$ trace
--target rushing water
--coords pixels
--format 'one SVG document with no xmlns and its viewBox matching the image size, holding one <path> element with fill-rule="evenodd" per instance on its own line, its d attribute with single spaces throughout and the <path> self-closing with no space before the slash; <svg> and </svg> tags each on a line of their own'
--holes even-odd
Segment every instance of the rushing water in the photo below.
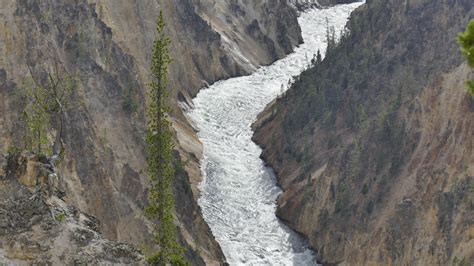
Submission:
<svg viewBox="0 0 474 266">
<path fill-rule="evenodd" d="M 277 186 L 275 177 L 270 169 L 266 167 L 260 158 L 261 150 L 251 139 L 253 134 L 251 127 L 257 116 L 285 87 L 291 77 L 299 74 L 309 65 L 309 61 L 319 49 L 323 54 L 326 47 L 326 38 L 327 22 L 339 33 L 344 27 L 351 11 L 362 3 L 354 3 L 321 10 L 311 10 L 301 14 L 299 21 L 305 43 L 295 49 L 295 52 L 269 66 L 260 68 L 253 75 L 221 81 L 208 88 L 201 91 L 194 100 L 195 108 L 188 113 L 199 129 L 198 135 L 204 146 L 203 158 L 201 163 L 204 179 L 200 186 L 202 195 L 199 201 L 204 217 L 222 248 L 230 265 L 312 265 L 316 264 L 313 252 L 306 247 L 302 239 L 280 222 L 276 216 L 276 199 L 281 191 Z"/>
</svg>

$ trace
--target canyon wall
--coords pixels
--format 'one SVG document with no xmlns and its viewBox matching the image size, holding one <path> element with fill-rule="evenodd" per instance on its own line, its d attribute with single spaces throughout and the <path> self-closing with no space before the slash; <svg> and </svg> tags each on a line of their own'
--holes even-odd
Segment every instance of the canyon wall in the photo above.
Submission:
<svg viewBox="0 0 474 266">
<path fill-rule="evenodd" d="M 200 179 L 199 161 L 202 147 L 181 110 L 193 105 L 190 99 L 203 87 L 218 80 L 249 73 L 262 64 L 268 64 L 290 52 L 302 41 L 295 11 L 283 1 L 261 1 L 254 3 L 231 1 L 167 1 L 163 0 L 125 1 L 86 0 L 78 1 L 0 0 L 0 153 L 6 153 L 9 148 L 22 146 L 22 134 L 24 127 L 19 116 L 24 104 L 18 94 L 19 89 L 32 85 L 29 69 L 41 82 L 45 81 L 47 71 L 57 65 L 60 73 L 67 73 L 73 76 L 78 89 L 75 98 L 80 107 L 67 112 L 64 136 L 66 152 L 64 160 L 58 165 L 58 173 L 64 178 L 66 194 L 65 201 L 82 211 L 96 216 L 100 221 L 100 230 L 107 239 L 131 243 L 139 247 L 149 246 L 151 228 L 141 214 L 146 202 L 148 180 L 144 172 L 145 164 L 145 119 L 144 115 L 146 84 L 150 78 L 149 67 L 158 10 L 163 9 L 168 25 L 167 32 L 172 40 L 171 55 L 174 61 L 170 69 L 170 102 L 176 139 L 176 178 L 174 183 L 176 198 L 176 214 L 180 240 L 186 247 L 186 257 L 194 264 L 220 264 L 226 260 L 202 217 L 196 201 L 198 194 L 196 186 Z M 216 8 L 228 13 L 231 18 L 214 17 Z M 247 53 L 246 42 L 251 40 L 256 53 Z"/>
<path fill-rule="evenodd" d="M 262 156 L 275 170 L 284 192 L 278 199 L 278 214 L 288 225 L 308 238 L 320 261 L 326 264 L 357 265 L 468 265 L 474 262 L 474 99 L 466 93 L 465 82 L 474 75 L 463 61 L 456 43 L 457 33 L 464 30 L 469 20 L 474 17 L 474 2 L 467 0 L 447 0 L 441 1 L 419 0 L 370 0 L 352 14 L 348 28 L 338 46 L 329 50 L 325 59 L 298 76 L 287 93 L 266 109 L 255 126 L 256 130 L 255 140 L 264 150 Z"/>
</svg>

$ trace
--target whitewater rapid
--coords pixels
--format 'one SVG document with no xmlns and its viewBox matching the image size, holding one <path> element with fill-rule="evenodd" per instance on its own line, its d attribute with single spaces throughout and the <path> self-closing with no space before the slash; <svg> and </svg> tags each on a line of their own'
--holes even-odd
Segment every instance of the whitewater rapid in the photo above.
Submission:
<svg viewBox="0 0 474 266">
<path fill-rule="evenodd" d="M 327 22 L 339 33 L 344 27 L 351 12 L 362 3 L 355 3 L 319 10 L 315 9 L 302 13 L 299 19 L 304 43 L 291 54 L 269 66 L 260 68 L 252 75 L 220 81 L 200 92 L 194 100 L 195 107 L 188 114 L 199 130 L 198 136 L 204 145 L 203 157 L 201 164 L 204 179 L 200 185 L 201 195 L 199 202 L 205 219 L 223 250 L 230 265 L 316 265 L 316 260 L 312 251 L 306 247 L 303 240 L 279 221 L 275 214 L 277 196 L 281 193 L 272 170 L 266 167 L 260 158 L 261 150 L 251 139 L 253 134 L 251 125 L 269 102 L 276 98 L 287 86 L 289 80 L 309 66 L 311 58 L 320 50 L 323 55 L 326 47 Z"/>
</svg>

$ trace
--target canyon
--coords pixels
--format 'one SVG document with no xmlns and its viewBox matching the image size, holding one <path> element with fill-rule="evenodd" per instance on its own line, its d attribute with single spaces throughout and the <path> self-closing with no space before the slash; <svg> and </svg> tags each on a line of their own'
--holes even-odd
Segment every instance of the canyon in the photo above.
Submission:
<svg viewBox="0 0 474 266">
<path fill-rule="evenodd" d="M 466 93 L 465 82 L 474 75 L 460 54 L 455 38 L 474 16 L 474 3 L 470 0 L 368 0 L 364 2 L 349 0 L 139 0 L 0 0 L 0 264 L 111 264 L 146 265 L 145 258 L 158 249 L 153 243 L 152 224 L 143 214 L 150 185 L 146 172 L 145 113 L 147 85 L 151 78 L 150 63 L 158 13 L 163 10 L 167 24 L 166 33 L 171 39 L 172 63 L 169 70 L 169 117 L 173 126 L 175 179 L 172 186 L 176 201 L 175 221 L 180 245 L 184 247 L 184 256 L 191 265 L 315 265 L 469 265 L 474 263 L 474 98 Z M 60 162 L 22 150 L 25 128 L 21 115 L 25 104 L 21 91 L 32 86 L 32 75 L 46 83 L 48 71 L 56 67 L 74 79 L 77 108 L 66 111 L 64 135 L 65 153 Z M 46 142 L 53 142 L 53 130 Z"/>
<path fill-rule="evenodd" d="M 317 261 L 301 239 L 279 221 L 275 215 L 275 201 L 280 191 L 276 184 L 273 173 L 259 158 L 261 151 L 251 140 L 252 132 L 251 125 L 268 102 L 281 95 L 287 87 L 288 81 L 310 65 L 312 56 L 326 48 L 325 35 L 328 26 L 335 28 L 338 32 L 343 29 L 352 10 L 362 3 L 349 4 L 323 9 L 313 9 L 300 14 L 299 20 L 304 41 L 293 53 L 269 66 L 261 68 L 251 75 L 221 81 L 201 91 L 193 101 L 195 106 L 188 114 L 195 123 L 199 131 L 198 136 L 204 145 L 202 164 L 204 180 L 200 187 L 202 194 L 199 203 L 203 210 L 204 217 L 222 248 L 230 264 L 235 265 L 245 264 L 250 265 L 314 265 Z"/>
</svg>

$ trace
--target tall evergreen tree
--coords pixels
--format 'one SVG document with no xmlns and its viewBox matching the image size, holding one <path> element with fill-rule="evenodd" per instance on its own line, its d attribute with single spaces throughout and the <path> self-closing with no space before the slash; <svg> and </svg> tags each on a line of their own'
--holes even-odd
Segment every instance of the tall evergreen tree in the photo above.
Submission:
<svg viewBox="0 0 474 266">
<path fill-rule="evenodd" d="M 335 30 L 334 26 L 331 26 L 330 27 L 328 18 L 326 18 L 326 40 L 327 44 L 326 55 L 331 54 L 336 47 L 337 45 Z"/>
<path fill-rule="evenodd" d="M 182 255 L 183 250 L 177 242 L 176 237 L 176 227 L 173 222 L 174 200 L 172 188 L 172 181 L 174 176 L 173 159 L 172 155 L 173 145 L 171 130 L 170 129 L 171 125 L 166 115 L 169 108 L 166 103 L 167 97 L 168 78 L 167 74 L 169 65 L 172 61 L 169 55 L 170 38 L 163 32 L 166 26 L 162 12 L 160 12 L 157 24 L 157 37 L 154 43 L 151 68 L 152 76 L 152 80 L 149 85 L 147 116 L 148 120 L 147 129 L 147 158 L 148 174 L 151 182 L 151 186 L 148 197 L 149 203 L 145 210 L 145 214 L 151 219 L 157 220 L 154 230 L 154 238 L 159 247 L 159 252 L 148 258 L 148 262 L 153 265 L 185 265 L 186 263 Z"/>
<path fill-rule="evenodd" d="M 460 33 L 458 37 L 458 42 L 460 46 L 462 54 L 463 54 L 467 61 L 469 66 L 474 69 L 474 19 L 472 19 L 469 23 L 465 32 Z M 471 80 L 467 82 L 468 89 L 468 93 L 472 96 L 474 96 L 474 81 Z"/>
</svg>

